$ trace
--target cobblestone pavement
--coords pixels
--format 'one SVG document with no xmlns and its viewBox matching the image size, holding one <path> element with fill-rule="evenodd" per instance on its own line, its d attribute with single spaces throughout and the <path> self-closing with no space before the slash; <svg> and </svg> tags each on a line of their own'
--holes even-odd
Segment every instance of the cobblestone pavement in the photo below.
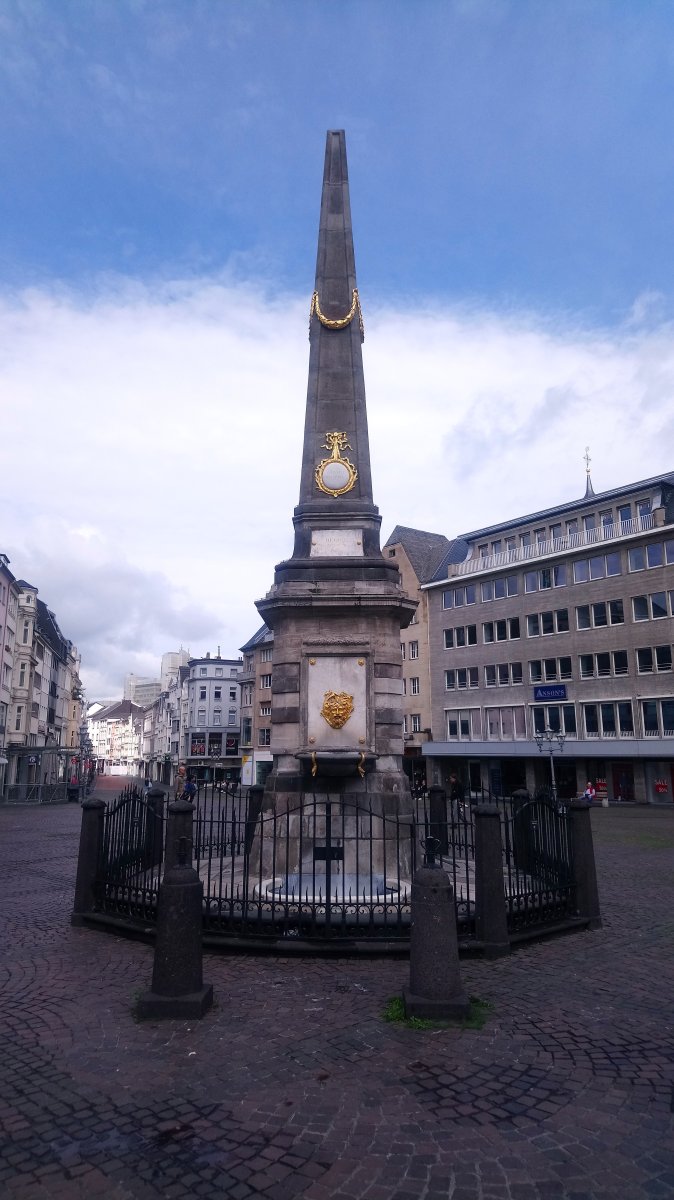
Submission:
<svg viewBox="0 0 674 1200">
<path fill-rule="evenodd" d="M 593 812 L 604 920 L 604 929 L 529 945 L 495 964 L 468 959 L 461 966 L 468 991 L 494 1005 L 482 1030 L 415 1030 L 382 1021 L 386 1001 L 400 992 L 408 970 L 403 961 L 354 960 L 328 961 L 207 955 L 204 976 L 215 987 L 216 1007 L 202 1022 L 134 1022 L 133 998 L 151 982 L 152 948 L 69 924 L 80 817 L 78 805 L 44 809 L 0 809 L 2 960 L 0 998 L 0 1196 L 13 1200 L 182 1198 L 427 1200 L 647 1200 L 674 1196 L 674 811 L 614 809 Z"/>
</svg>

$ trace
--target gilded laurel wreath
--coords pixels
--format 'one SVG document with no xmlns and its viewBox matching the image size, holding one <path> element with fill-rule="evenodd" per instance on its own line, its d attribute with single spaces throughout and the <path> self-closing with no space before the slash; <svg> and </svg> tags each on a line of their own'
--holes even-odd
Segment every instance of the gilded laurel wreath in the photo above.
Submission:
<svg viewBox="0 0 674 1200">
<path fill-rule="evenodd" d="M 344 692 L 338 693 L 329 691 L 324 694 L 324 699 L 321 714 L 328 724 L 335 729 L 341 729 L 346 723 L 354 711 L 353 696 Z"/>
</svg>

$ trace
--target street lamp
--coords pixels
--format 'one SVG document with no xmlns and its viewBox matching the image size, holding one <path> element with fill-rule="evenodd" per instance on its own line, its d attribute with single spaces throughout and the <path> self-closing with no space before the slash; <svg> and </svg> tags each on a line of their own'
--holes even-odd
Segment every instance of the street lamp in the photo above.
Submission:
<svg viewBox="0 0 674 1200">
<path fill-rule="evenodd" d="M 551 782 L 553 801 L 556 808 L 557 802 L 557 793 L 553 754 L 556 750 L 563 751 L 566 734 L 559 731 L 553 731 L 548 725 L 541 731 L 533 735 L 540 753 L 546 744 L 550 757 L 550 762 Z"/>
</svg>

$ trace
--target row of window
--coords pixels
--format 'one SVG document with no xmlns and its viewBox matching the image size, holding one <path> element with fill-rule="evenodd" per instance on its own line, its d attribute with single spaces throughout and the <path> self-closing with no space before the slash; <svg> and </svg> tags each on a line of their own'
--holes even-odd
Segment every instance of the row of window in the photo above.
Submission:
<svg viewBox="0 0 674 1200">
<path fill-rule="evenodd" d="M 626 700 L 585 703 L 579 705 L 579 713 L 575 704 L 534 705 L 529 708 L 528 722 L 532 737 L 548 728 L 571 737 L 586 738 L 674 737 L 674 698 L 641 700 L 637 702 L 637 730 L 632 700 Z M 451 709 L 445 711 L 447 740 L 527 740 L 527 708 L 523 705 L 507 705 L 498 707 Z"/>
<path fill-rule="evenodd" d="M 198 667 L 198 675 L 203 678 L 209 674 L 209 669 L 205 666 Z M 218 678 L 224 676 L 224 669 L 221 667 L 214 667 L 212 673 Z M 234 678 L 238 677 L 239 669 L 236 667 L 231 667 L 228 672 L 229 677 Z M 197 674 L 197 669 L 193 667 L 192 672 L 193 679 Z"/>
<path fill-rule="evenodd" d="M 206 708 L 201 707 L 197 709 L 197 725 L 206 725 Z M 213 718 L 211 724 L 218 725 L 222 724 L 222 708 L 213 708 Z M 229 708 L 228 713 L 228 725 L 237 725 L 237 712 L 236 708 Z"/>
<path fill-rule="evenodd" d="M 207 700 L 207 689 L 205 685 L 199 687 L 199 700 Z M 214 700 L 220 700 L 222 697 L 222 688 L 217 685 L 214 689 L 213 696 Z M 230 701 L 236 701 L 237 697 L 237 691 L 235 687 L 231 687 L 229 690 L 229 697 Z"/>
<path fill-rule="evenodd" d="M 579 678 L 584 679 L 627 675 L 629 671 L 628 654 L 626 649 L 579 655 Z M 529 660 L 529 678 L 532 683 L 563 681 L 573 679 L 572 660 L 570 656 Z M 673 664 L 672 645 L 664 645 L 637 649 L 635 653 L 637 673 L 670 672 Z M 522 662 L 484 665 L 484 683 L 486 687 L 522 685 L 523 681 Z M 470 667 L 449 669 L 445 671 L 445 690 L 450 690 L 479 687 L 479 667 Z M 412 681 L 416 686 L 411 694 L 419 694 L 419 678 Z"/>
<path fill-rule="evenodd" d="M 576 629 L 583 630 L 625 624 L 624 601 L 619 598 L 575 607 Z M 674 614 L 674 590 L 668 593 L 663 591 L 632 597 L 632 616 L 634 622 L 662 619 Z M 568 607 L 531 614 L 526 617 L 526 633 L 528 638 L 570 632 Z M 482 639 L 485 644 L 502 641 L 519 639 L 521 635 L 520 620 L 517 616 L 482 623 Z M 444 649 L 458 648 L 477 644 L 477 624 L 443 629 Z M 409 657 L 418 657 L 418 643 L 414 643 L 417 647 L 417 653 Z"/>
<path fill-rule="evenodd" d="M 513 535 L 478 544 L 478 554 L 482 557 L 515 550 L 518 545 L 524 549 L 534 544 L 539 545 L 560 540 L 564 535 L 562 522 L 553 522 L 548 526 L 544 526 L 522 533 L 518 537 Z M 615 523 L 627 527 L 633 518 L 633 511 L 630 502 L 616 506 L 617 523 L 612 510 L 603 510 L 598 515 L 594 513 L 586 514 L 582 519 L 583 530 L 588 533 L 600 528 L 611 529 Z M 651 502 L 649 497 L 635 501 L 634 516 L 641 519 L 649 517 L 651 513 Z M 565 521 L 565 537 L 573 537 L 580 532 L 579 518 L 572 518 Z"/>
</svg>

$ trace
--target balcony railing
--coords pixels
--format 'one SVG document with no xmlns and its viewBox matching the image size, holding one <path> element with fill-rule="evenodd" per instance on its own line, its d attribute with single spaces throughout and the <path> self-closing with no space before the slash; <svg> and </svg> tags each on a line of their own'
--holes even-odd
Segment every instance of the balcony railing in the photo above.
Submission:
<svg viewBox="0 0 674 1200">
<path fill-rule="evenodd" d="M 573 533 L 551 540 L 540 542 L 481 557 L 474 557 L 452 566 L 450 578 L 503 568 L 554 555 L 594 546 L 614 540 L 646 532 L 656 527 L 653 515 L 643 516 L 590 530 Z"/>
</svg>

